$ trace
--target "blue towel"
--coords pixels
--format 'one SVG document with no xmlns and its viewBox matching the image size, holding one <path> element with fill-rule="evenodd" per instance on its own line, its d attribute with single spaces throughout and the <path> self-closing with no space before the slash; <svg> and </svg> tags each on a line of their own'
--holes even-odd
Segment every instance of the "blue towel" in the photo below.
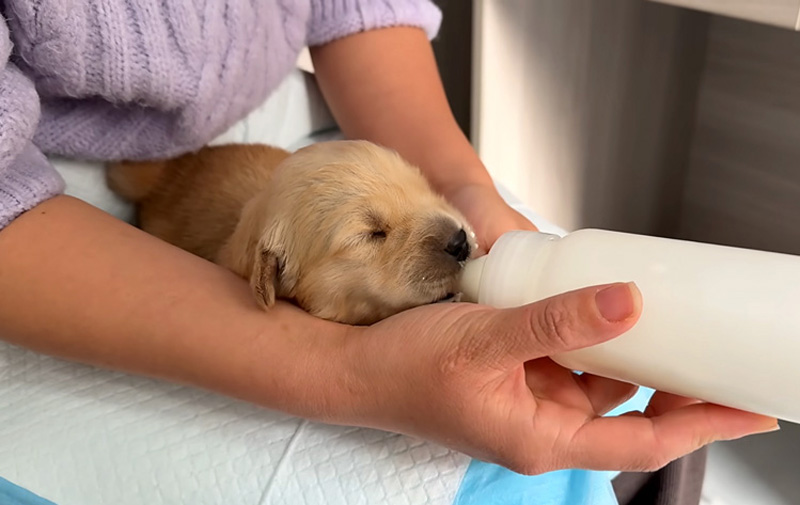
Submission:
<svg viewBox="0 0 800 505">
<path fill-rule="evenodd" d="M 0 477 L 0 504 L 5 505 L 55 505 L 52 502 L 42 498 Z"/>
</svg>

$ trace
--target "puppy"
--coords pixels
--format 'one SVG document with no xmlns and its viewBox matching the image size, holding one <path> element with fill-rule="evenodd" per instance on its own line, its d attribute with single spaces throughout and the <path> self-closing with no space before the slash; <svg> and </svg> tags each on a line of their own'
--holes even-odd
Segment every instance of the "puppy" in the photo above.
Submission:
<svg viewBox="0 0 800 505">
<path fill-rule="evenodd" d="M 267 309 L 279 298 L 291 299 L 314 316 L 350 324 L 369 324 L 409 308 L 453 297 L 464 262 L 476 248 L 475 236 L 464 217 L 431 189 L 419 171 L 393 152 L 365 141 L 336 141 L 312 145 L 293 153 L 262 145 L 230 145 L 206 148 L 173 160 L 149 162 L 123 162 L 109 166 L 108 185 L 122 196 L 138 204 L 139 225 L 146 231 L 170 243 L 215 262 L 249 280 L 258 304 Z"/>
</svg>

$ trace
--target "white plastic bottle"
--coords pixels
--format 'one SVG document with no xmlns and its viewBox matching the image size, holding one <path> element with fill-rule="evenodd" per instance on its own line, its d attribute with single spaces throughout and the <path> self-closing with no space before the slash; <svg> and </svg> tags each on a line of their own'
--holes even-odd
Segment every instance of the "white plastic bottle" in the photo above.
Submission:
<svg viewBox="0 0 800 505">
<path fill-rule="evenodd" d="M 562 366 L 661 390 L 800 423 L 800 257 L 774 253 L 589 229 L 562 237 L 536 232 L 511 232 L 501 236 L 488 255 L 467 264 L 462 281 L 464 299 L 501 308 L 518 306 L 581 287 L 621 281 L 634 281 L 643 294 L 643 310 L 639 321 L 631 330 L 609 342 L 552 357 Z"/>
</svg>

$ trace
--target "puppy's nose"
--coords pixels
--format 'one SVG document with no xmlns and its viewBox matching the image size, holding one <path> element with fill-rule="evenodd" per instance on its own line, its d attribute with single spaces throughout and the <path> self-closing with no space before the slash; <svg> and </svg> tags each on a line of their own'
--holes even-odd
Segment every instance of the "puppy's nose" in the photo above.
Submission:
<svg viewBox="0 0 800 505">
<path fill-rule="evenodd" d="M 445 248 L 445 252 L 454 257 L 458 261 L 464 261 L 470 256 L 470 246 L 467 240 L 467 235 L 464 229 L 461 229 L 453 235 Z"/>
</svg>

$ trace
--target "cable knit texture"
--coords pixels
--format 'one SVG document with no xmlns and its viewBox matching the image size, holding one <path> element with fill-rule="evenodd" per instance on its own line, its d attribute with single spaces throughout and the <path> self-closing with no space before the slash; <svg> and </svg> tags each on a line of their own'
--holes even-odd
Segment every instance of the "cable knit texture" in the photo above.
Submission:
<svg viewBox="0 0 800 505">
<path fill-rule="evenodd" d="M 442 15 L 428 0 L 7 0 L 0 4 L 6 22 L 0 21 L 0 229 L 24 211 L 63 191 L 63 182 L 41 153 L 91 160 L 142 159 L 174 156 L 201 147 L 262 103 L 294 66 L 300 50 L 307 45 L 319 45 L 359 31 L 402 25 L 420 27 L 432 38 L 438 29 Z"/>
</svg>

